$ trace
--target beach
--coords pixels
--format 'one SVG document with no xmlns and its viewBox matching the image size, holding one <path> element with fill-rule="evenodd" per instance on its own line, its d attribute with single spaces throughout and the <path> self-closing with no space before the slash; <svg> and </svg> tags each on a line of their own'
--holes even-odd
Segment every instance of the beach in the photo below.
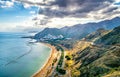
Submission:
<svg viewBox="0 0 120 77">
<path fill-rule="evenodd" d="M 5 33 L 0 33 L 0 38 L 1 36 L 0 41 L 0 77 L 30 77 L 35 73 L 41 68 L 43 67 L 43 66 L 49 58 L 51 53 L 51 48 L 41 43 L 37 42 L 38 43 L 34 42 L 36 43 L 32 42 L 31 44 L 31 39 L 29 38 L 21 38 L 22 36 L 29 35 L 27 32 L 27 34 L 23 33 L 15 33 L 3 32 Z"/>
<path fill-rule="evenodd" d="M 46 45 L 51 48 L 51 52 L 50 55 L 48 59 L 41 69 L 36 72 L 32 77 L 47 77 L 51 75 L 53 73 L 51 72 L 55 70 L 56 69 L 52 69 L 57 65 L 57 61 L 53 66 L 52 64 L 55 59 L 58 59 L 59 52 L 57 51 L 55 47 L 50 45 L 51 44 L 47 44 L 43 43 Z"/>
</svg>

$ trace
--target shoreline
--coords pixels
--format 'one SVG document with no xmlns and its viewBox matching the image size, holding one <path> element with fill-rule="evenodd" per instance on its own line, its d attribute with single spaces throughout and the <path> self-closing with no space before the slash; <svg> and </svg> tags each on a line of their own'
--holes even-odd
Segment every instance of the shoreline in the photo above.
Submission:
<svg viewBox="0 0 120 77">
<path fill-rule="evenodd" d="M 37 72 L 32 75 L 32 77 L 45 77 L 47 73 L 49 68 L 51 67 L 52 63 L 55 58 L 54 59 L 54 55 L 56 52 L 57 51 L 54 46 L 50 46 L 52 45 L 45 43 L 41 43 L 47 46 L 51 49 L 50 52 L 50 54 L 47 60 L 44 64 Z"/>
</svg>

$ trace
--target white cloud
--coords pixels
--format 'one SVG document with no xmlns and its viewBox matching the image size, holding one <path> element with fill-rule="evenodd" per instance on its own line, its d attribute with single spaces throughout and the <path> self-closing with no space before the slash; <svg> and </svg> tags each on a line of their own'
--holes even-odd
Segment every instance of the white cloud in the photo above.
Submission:
<svg viewBox="0 0 120 77">
<path fill-rule="evenodd" d="M 41 15 L 39 16 L 38 17 L 38 18 L 34 21 L 38 23 L 36 24 L 41 27 L 45 27 L 43 28 L 48 27 L 53 27 L 51 28 L 55 27 L 60 28 L 66 26 L 72 26 L 76 24 L 80 24 L 78 23 L 84 24 L 90 22 L 98 22 L 102 20 L 98 20 L 98 21 L 92 18 L 78 18 L 72 17 L 58 18 L 52 18 L 47 20 L 47 19 L 45 16 Z M 46 22 L 44 21 L 48 22 L 45 24 L 41 24 L 42 22 Z M 44 19 L 46 18 L 46 20 Z"/>
<path fill-rule="evenodd" d="M 56 27 L 71 26 L 76 24 L 80 24 L 81 22 L 81 24 L 91 22 L 96 22 L 101 21 L 107 19 L 111 19 L 117 16 L 120 16 L 120 14 L 117 12 L 120 12 L 119 8 L 115 9 L 114 7 L 117 7 L 113 4 L 116 2 L 120 2 L 120 0 L 114 0 L 114 2 L 108 0 L 104 1 L 103 0 L 99 1 L 96 1 L 96 3 L 91 2 L 89 3 L 90 2 L 85 2 L 81 0 L 76 0 L 70 0 L 70 3 L 69 0 L 65 3 L 67 3 L 67 6 L 63 7 L 60 7 L 60 5 L 64 5 L 64 1 L 62 2 L 59 0 L 17 0 L 29 5 L 30 6 L 37 6 L 41 8 L 42 10 L 42 14 L 41 14 L 34 18 L 35 24 L 40 26 L 47 27 Z M 56 1 L 60 2 L 55 4 L 53 4 L 52 6 L 48 6 L 51 5 L 49 4 Z M 81 5 L 78 5 L 77 1 L 78 2 L 80 3 L 80 1 L 81 1 Z M 35 13 L 31 11 L 30 14 Z M 111 12 L 106 12 L 109 11 Z M 84 0 L 86 1 L 88 0 Z M 99 3 L 100 2 L 102 3 Z M 91 9 L 92 8 L 94 9 Z M 104 13 L 105 12 L 107 13 Z"/>
<path fill-rule="evenodd" d="M 37 15 L 34 19 L 33 16 L 28 20 L 27 20 L 24 22 L 12 24 L 15 26 L 11 28 L 13 28 L 17 30 L 20 29 L 18 30 L 23 30 L 29 28 L 27 29 L 32 28 L 36 28 L 40 27 L 38 28 L 52 27 L 56 27 L 60 28 L 66 26 L 71 26 L 77 24 L 82 24 L 90 22 L 97 22 L 107 19 L 111 19 L 117 16 L 120 16 L 120 7 L 119 7 L 115 5 L 113 4 L 119 2 L 120 2 L 120 0 L 115 0 L 113 3 L 107 2 L 108 0 L 105 2 L 102 3 L 104 4 L 97 6 L 98 5 L 94 5 L 98 7 L 91 7 L 93 8 L 95 9 L 90 9 L 92 8 L 90 7 L 84 8 L 88 5 L 91 5 L 88 3 L 89 4 L 85 3 L 84 2 L 83 7 L 81 3 L 81 5 L 73 4 L 72 3 L 67 6 L 66 8 L 60 7 L 57 5 L 48 6 L 50 3 L 55 1 L 57 0 L 13 0 L 11 4 L 10 1 L 6 2 L 5 1 L 5 5 L 11 7 L 9 6 L 13 6 L 13 2 L 15 1 L 22 2 L 25 8 L 30 8 L 31 6 L 35 6 L 39 7 L 43 10 L 43 14 L 41 14 Z M 30 11 L 30 14 L 35 14 L 35 11 Z M 114 7 L 118 7 L 117 9 L 114 9 Z M 61 16 L 57 16 L 58 13 Z M 19 18 L 21 16 L 15 16 Z M 0 3 L 1 3 L 3 4 L 4 3 L 0 1 Z M 74 0 L 70 0 L 70 1 L 74 1 Z M 77 0 L 75 0 L 75 1 L 79 1 Z M 106 12 L 109 11 L 111 12 Z M 34 24 L 35 26 L 32 25 Z M 65 12 L 65 16 L 64 14 Z M 63 13 L 63 17 L 62 15 Z M 79 7 L 80 6 L 82 7 Z M 48 11 L 49 10 L 51 11 Z M 86 12 L 87 11 L 89 12 Z M 74 14 L 71 14 L 72 13 Z M 34 20 L 31 20 L 32 19 Z M 39 26 L 36 26 L 37 25 Z"/>
<path fill-rule="evenodd" d="M 10 7 L 14 5 L 14 3 L 9 1 L 6 1 L 6 6 Z"/>
<path fill-rule="evenodd" d="M 28 4 L 24 3 L 23 6 L 24 4 L 24 8 L 28 8 L 32 7 Z"/>
<path fill-rule="evenodd" d="M 29 31 L 31 31 L 34 30 L 32 31 L 39 30 L 40 30 L 44 27 L 37 26 L 33 26 L 35 22 L 35 21 L 32 20 L 33 17 L 30 17 L 24 21 L 19 22 L 15 22 L 7 23 L 8 22 L 4 23 L 0 23 L 0 32 L 16 32 L 27 31 L 25 32 Z M 23 16 L 16 16 L 17 18 L 21 17 L 25 17 Z M 3 25 L 4 25 L 4 26 L 3 27 Z"/>
<path fill-rule="evenodd" d="M 116 3 L 120 2 L 120 0 L 115 0 Z"/>
<path fill-rule="evenodd" d="M 16 1 L 20 1 L 21 2 L 34 4 L 39 3 L 44 4 L 45 3 L 49 3 L 54 1 L 56 0 L 14 0 Z"/>
<path fill-rule="evenodd" d="M 20 23 L 1 23 L 0 26 L 0 32 L 8 32 L 6 31 L 11 32 L 15 32 L 24 31 L 26 29 L 31 29 L 31 30 L 36 28 L 37 27 L 38 29 L 38 26 L 34 26 L 30 24 L 34 24 L 32 23 L 22 22 Z M 30 21 L 29 20 L 29 22 L 30 22 Z M 4 25 L 4 26 L 3 27 L 3 25 Z"/>
<path fill-rule="evenodd" d="M 37 12 L 33 11 L 30 11 L 30 14 L 35 14 Z"/>
<path fill-rule="evenodd" d="M 0 1 L 1 4 L 4 4 L 4 1 Z"/>
<path fill-rule="evenodd" d="M 14 2 L 12 1 L 0 1 L 0 3 L 3 5 L 0 5 L 1 8 L 8 8 L 13 6 L 14 4 Z"/>
<path fill-rule="evenodd" d="M 115 3 L 108 3 L 106 2 L 103 4 L 107 5 L 109 5 L 104 7 L 102 6 L 104 5 L 97 7 L 102 9 L 92 11 L 86 14 L 85 16 L 81 17 L 77 16 L 79 17 L 65 16 L 60 18 L 60 17 L 52 17 L 49 11 L 49 16 L 45 15 L 46 14 L 41 14 L 37 16 L 35 21 L 36 21 L 39 26 L 48 27 L 56 27 L 60 28 L 66 26 L 72 26 L 76 24 L 83 24 L 91 22 L 97 22 L 102 21 L 107 19 L 111 19 L 117 16 L 120 16 L 120 7 L 116 8 L 117 7 L 113 4 Z M 51 10 L 52 8 L 54 10 L 58 9 L 58 6 L 52 6 Z M 75 8 L 70 10 L 73 11 L 75 9 L 77 8 Z M 45 8 L 44 6 L 43 9 Z M 54 14 L 52 15 L 54 16 Z M 104 13 L 105 12 L 107 13 Z"/>
<path fill-rule="evenodd" d="M 29 25 L 27 23 L 25 26 L 25 22 L 18 22 L 20 23 L 12 22 L 6 23 L 8 22 L 4 23 L 1 23 L 0 25 L 1 29 L 0 27 L 0 32 L 3 31 L 20 31 L 20 28 L 16 28 L 19 26 L 24 26 L 25 27 Z M 18 17 L 20 16 L 15 16 Z M 3 27 L 3 25 L 4 25 L 4 26 Z"/>
</svg>

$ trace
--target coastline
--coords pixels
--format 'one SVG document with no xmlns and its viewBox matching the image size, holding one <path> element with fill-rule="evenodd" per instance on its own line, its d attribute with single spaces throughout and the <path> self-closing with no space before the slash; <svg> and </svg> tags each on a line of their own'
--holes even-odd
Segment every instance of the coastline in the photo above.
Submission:
<svg viewBox="0 0 120 77">
<path fill-rule="evenodd" d="M 45 77 L 47 74 L 49 69 L 52 68 L 52 63 L 56 56 L 55 55 L 57 51 L 54 46 L 50 46 L 52 45 L 45 43 L 41 43 L 49 47 L 51 50 L 50 49 L 50 54 L 47 60 L 44 64 L 37 72 L 32 75 L 32 77 Z"/>
</svg>

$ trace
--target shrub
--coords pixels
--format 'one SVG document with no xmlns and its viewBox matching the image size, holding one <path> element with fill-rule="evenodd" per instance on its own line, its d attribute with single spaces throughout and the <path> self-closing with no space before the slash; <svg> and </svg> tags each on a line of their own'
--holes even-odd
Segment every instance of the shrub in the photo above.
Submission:
<svg viewBox="0 0 120 77">
<path fill-rule="evenodd" d="M 67 55 L 64 57 L 68 60 L 71 60 L 72 58 L 72 56 L 71 55 Z"/>
<path fill-rule="evenodd" d="M 66 70 L 63 69 L 59 67 L 56 68 L 56 69 L 58 72 L 59 73 L 63 75 L 66 74 Z"/>
</svg>

